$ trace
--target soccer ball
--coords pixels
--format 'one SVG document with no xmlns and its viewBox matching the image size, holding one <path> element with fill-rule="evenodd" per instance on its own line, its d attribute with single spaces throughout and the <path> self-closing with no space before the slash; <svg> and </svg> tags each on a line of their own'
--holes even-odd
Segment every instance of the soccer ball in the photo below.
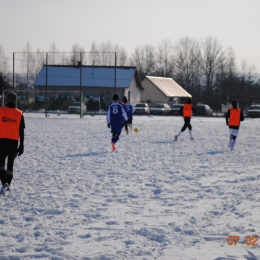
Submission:
<svg viewBox="0 0 260 260">
<path fill-rule="evenodd" d="M 137 128 L 134 129 L 135 132 L 139 132 L 139 129 Z"/>
</svg>

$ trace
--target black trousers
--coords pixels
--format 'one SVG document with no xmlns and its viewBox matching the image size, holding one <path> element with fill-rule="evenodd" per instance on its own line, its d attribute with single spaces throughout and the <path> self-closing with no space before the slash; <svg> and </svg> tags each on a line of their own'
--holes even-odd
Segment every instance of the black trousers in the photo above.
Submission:
<svg viewBox="0 0 260 260">
<path fill-rule="evenodd" d="M 10 186 L 13 176 L 13 169 L 14 161 L 16 157 L 17 153 L 18 141 L 14 140 L 6 139 L 2 139 L 1 137 L 0 142 L 0 179 L 3 186 L 6 183 L 10 184 L 8 185 Z M 5 167 L 5 162 L 7 158 L 7 170 L 8 172 L 6 174 Z"/>
<path fill-rule="evenodd" d="M 185 131 L 188 126 L 189 131 L 190 130 L 192 130 L 192 127 L 190 123 L 191 119 L 191 117 L 184 117 L 184 124 L 181 130 L 183 133 Z"/>
<path fill-rule="evenodd" d="M 125 129 L 127 132 L 128 128 L 128 125 L 132 124 L 132 119 L 129 120 L 124 122 Z"/>
<path fill-rule="evenodd" d="M 9 139 L 2 139 L 1 137 L 0 142 L 0 169 L 4 169 L 6 160 L 7 158 L 7 170 L 9 171 L 13 171 L 13 167 L 15 158 L 16 158 L 18 145 L 18 141 Z"/>
</svg>

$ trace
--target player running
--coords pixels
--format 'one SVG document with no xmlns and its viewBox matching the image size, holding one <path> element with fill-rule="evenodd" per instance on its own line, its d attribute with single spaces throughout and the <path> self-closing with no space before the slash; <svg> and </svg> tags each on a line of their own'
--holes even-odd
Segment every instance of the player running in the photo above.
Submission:
<svg viewBox="0 0 260 260">
<path fill-rule="evenodd" d="M 191 112 L 196 113 L 196 110 L 191 101 L 191 98 L 187 98 L 186 104 L 180 109 L 180 113 L 184 118 L 184 124 L 180 132 L 175 136 L 175 138 L 176 142 L 181 135 L 186 129 L 188 126 L 190 137 L 191 141 L 192 140 L 194 139 L 192 135 L 192 127 L 190 123 L 192 114 L 193 113 Z"/>
<path fill-rule="evenodd" d="M 232 103 L 232 108 L 229 109 L 226 115 L 226 123 L 229 127 L 230 137 L 229 149 L 230 147 L 231 151 L 233 150 L 236 143 L 236 139 L 238 135 L 240 123 L 242 121 L 244 121 L 244 116 L 242 110 L 238 108 L 236 99 Z"/>
<path fill-rule="evenodd" d="M 127 134 L 129 134 L 128 127 L 129 126 L 131 130 L 132 128 L 133 112 L 134 114 L 135 110 L 134 107 L 130 104 L 125 96 L 123 98 L 124 108 L 127 114 L 128 120 L 124 122 L 125 130 Z"/>
<path fill-rule="evenodd" d="M 120 104 L 118 95 L 114 93 L 113 98 L 113 102 L 109 105 L 107 113 L 107 124 L 108 128 L 111 128 L 112 137 L 111 142 L 112 147 L 112 151 L 116 151 L 116 147 L 115 145 L 118 140 L 122 130 L 123 124 L 124 121 L 128 121 L 127 113 L 126 112 L 122 104 Z"/>
<path fill-rule="evenodd" d="M 9 92 L 7 95 L 7 101 L 6 105 L 0 108 L 0 178 L 2 185 L 0 192 L 1 195 L 5 196 L 5 192 L 9 190 L 13 176 L 13 169 L 14 161 L 17 155 L 20 156 L 23 154 L 24 148 L 24 131 L 25 125 L 24 118 L 22 113 L 23 112 L 16 108 L 17 96 L 14 92 Z M 5 164 L 7 160 L 7 166 L 5 170 Z"/>
</svg>

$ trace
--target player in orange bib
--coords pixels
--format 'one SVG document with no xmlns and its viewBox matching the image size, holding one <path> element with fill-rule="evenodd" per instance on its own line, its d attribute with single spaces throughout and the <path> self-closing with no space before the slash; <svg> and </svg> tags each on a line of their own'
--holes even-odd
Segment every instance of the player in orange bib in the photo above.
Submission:
<svg viewBox="0 0 260 260">
<path fill-rule="evenodd" d="M 229 127 L 230 137 L 229 147 L 231 150 L 231 151 L 233 150 L 236 143 L 236 139 L 238 135 L 240 123 L 242 121 L 244 121 L 244 116 L 242 110 L 238 108 L 238 105 L 236 100 L 235 99 L 232 103 L 232 108 L 229 109 L 226 115 L 226 123 Z"/>
<path fill-rule="evenodd" d="M 196 113 L 196 110 L 193 105 L 191 101 L 191 98 L 188 98 L 186 103 L 180 110 L 181 115 L 184 117 L 184 124 L 180 132 L 175 136 L 175 138 L 176 142 L 181 135 L 186 129 L 188 126 L 190 137 L 191 141 L 192 140 L 194 139 L 192 133 L 192 127 L 190 123 L 191 119 L 192 113 Z"/>
<path fill-rule="evenodd" d="M 4 196 L 5 195 L 5 191 L 9 190 L 10 185 L 13 177 L 13 169 L 14 161 L 17 155 L 19 156 L 23 154 L 24 144 L 24 130 L 25 126 L 23 114 L 20 110 L 16 108 L 17 95 L 10 91 L 7 95 L 7 101 L 6 105 L 0 108 L 0 178 L 2 185 L 0 189 L 0 194 Z M 5 162 L 7 158 L 7 166 L 5 169 Z"/>
</svg>

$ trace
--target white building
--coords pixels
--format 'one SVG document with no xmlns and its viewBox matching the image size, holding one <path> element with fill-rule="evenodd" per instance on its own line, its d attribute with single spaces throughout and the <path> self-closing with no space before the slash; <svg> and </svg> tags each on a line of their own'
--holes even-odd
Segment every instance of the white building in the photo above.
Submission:
<svg viewBox="0 0 260 260">
<path fill-rule="evenodd" d="M 152 105 L 151 106 L 156 103 L 170 103 L 173 99 L 177 100 L 184 97 L 186 98 L 192 96 L 178 84 L 171 78 L 159 77 L 150 76 L 146 76 L 142 81 L 142 85 L 144 89 L 144 90 L 141 94 L 141 100 L 144 102 L 150 103 Z"/>
</svg>

